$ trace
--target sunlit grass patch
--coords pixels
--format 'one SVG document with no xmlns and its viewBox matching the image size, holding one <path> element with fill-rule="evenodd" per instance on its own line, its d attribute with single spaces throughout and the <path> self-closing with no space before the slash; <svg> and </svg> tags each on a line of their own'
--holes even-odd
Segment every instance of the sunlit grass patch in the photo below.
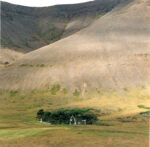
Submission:
<svg viewBox="0 0 150 147">
<path fill-rule="evenodd" d="M 0 139 L 15 138 L 20 138 L 33 137 L 38 136 L 42 133 L 46 131 L 49 131 L 55 128 L 30 128 L 28 129 L 15 129 L 9 130 L 11 129 L 6 129 L 0 130 Z"/>
</svg>

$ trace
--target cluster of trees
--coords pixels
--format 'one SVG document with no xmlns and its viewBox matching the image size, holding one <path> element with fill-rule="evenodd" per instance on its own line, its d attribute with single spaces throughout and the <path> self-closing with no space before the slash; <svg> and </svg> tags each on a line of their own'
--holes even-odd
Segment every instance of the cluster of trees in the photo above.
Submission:
<svg viewBox="0 0 150 147">
<path fill-rule="evenodd" d="M 37 112 L 37 117 L 40 121 L 42 119 L 43 122 L 48 122 L 52 124 L 68 124 L 70 123 L 70 119 L 72 116 L 76 118 L 77 122 L 84 120 L 86 120 L 86 124 L 92 124 L 96 123 L 97 119 L 98 121 L 97 115 L 93 113 L 93 112 L 89 110 L 91 109 L 73 109 L 69 110 L 67 109 L 63 109 L 52 112 L 46 112 L 42 109 Z"/>
</svg>

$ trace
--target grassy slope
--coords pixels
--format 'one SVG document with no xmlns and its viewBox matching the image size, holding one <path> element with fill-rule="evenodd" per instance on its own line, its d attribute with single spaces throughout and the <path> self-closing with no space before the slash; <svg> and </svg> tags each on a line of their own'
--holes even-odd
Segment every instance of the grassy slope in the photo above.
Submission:
<svg viewBox="0 0 150 147">
<path fill-rule="evenodd" d="M 0 94 L 0 146 L 5 147 L 13 146 L 14 147 L 18 147 L 22 145 L 25 147 L 32 146 L 47 147 L 52 146 L 61 147 L 67 147 L 71 146 L 76 147 L 90 146 L 97 147 L 101 146 L 104 147 L 121 147 L 119 146 L 128 147 L 144 147 L 148 147 L 148 118 L 143 116 L 138 115 L 139 112 L 148 110 L 144 108 L 139 108 L 138 105 L 143 105 L 146 107 L 150 107 L 150 99 L 149 90 L 145 88 L 136 90 L 126 90 L 122 91 L 122 97 L 119 93 L 110 91 L 90 93 L 84 95 L 84 97 L 80 96 L 73 96 L 73 94 L 68 92 L 64 94 L 61 90 L 54 95 L 51 94 L 50 89 L 46 88 L 42 90 L 26 91 L 1 91 Z M 92 107 L 97 109 L 99 113 L 103 112 L 105 115 L 101 116 L 100 119 L 101 120 L 99 124 L 107 124 L 110 126 L 94 126 L 96 125 L 88 126 L 53 126 L 46 124 L 40 124 L 35 118 L 36 113 L 39 109 L 43 108 L 50 111 L 60 108 L 69 108 L 78 107 L 83 108 Z M 95 97 L 95 100 L 90 98 Z"/>
<path fill-rule="evenodd" d="M 10 49 L 4 49 L 0 48 L 0 66 L 4 65 L 7 61 L 10 65 L 11 64 L 17 60 L 18 59 L 22 57 L 23 55 L 24 54 L 16 51 L 14 51 Z"/>
<path fill-rule="evenodd" d="M 105 126 L 82 126 L 74 127 L 76 126 L 71 127 L 67 126 L 40 126 L 36 126 L 36 128 L 33 128 L 29 126 L 25 129 L 16 128 L 18 129 L 7 129 L 1 131 L 0 134 L 1 139 L 0 140 L 1 146 L 6 147 L 11 147 L 9 146 L 17 147 L 21 146 L 26 147 L 30 146 L 34 147 L 38 146 L 39 147 L 71 147 L 69 146 L 78 147 L 84 147 L 82 146 L 89 147 L 100 147 L 98 146 L 105 147 L 138 147 L 148 147 L 148 124 L 149 123 L 140 121 L 141 122 L 128 123 L 122 124 L 124 123 L 119 123 L 116 121 L 114 121 L 114 126 L 109 126 L 111 127 Z"/>
</svg>

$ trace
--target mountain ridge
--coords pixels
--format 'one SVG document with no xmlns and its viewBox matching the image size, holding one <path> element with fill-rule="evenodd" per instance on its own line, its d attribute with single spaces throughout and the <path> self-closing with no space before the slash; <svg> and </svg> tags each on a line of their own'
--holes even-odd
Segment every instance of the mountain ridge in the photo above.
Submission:
<svg viewBox="0 0 150 147">
<path fill-rule="evenodd" d="M 1 31 L 2 36 L 1 40 L 3 48 L 8 48 L 13 49 L 17 51 L 25 53 L 37 49 L 41 47 L 57 41 L 62 38 L 69 36 L 78 31 L 86 27 L 90 24 L 98 17 L 100 17 L 110 11 L 116 6 L 126 0 L 112 0 L 114 1 L 106 0 L 98 0 L 94 1 L 85 3 L 71 5 L 59 5 L 48 7 L 41 8 L 20 6 L 21 5 L 14 5 L 7 3 L 3 2 L 1 3 L 2 25 L 2 33 Z"/>
</svg>

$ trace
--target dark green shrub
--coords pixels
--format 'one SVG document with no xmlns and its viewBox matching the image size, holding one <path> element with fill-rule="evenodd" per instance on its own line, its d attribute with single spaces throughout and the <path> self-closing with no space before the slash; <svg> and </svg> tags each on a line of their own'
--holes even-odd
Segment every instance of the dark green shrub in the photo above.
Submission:
<svg viewBox="0 0 150 147">
<path fill-rule="evenodd" d="M 73 94 L 75 96 L 79 96 L 80 94 L 80 92 L 76 89 Z"/>
<path fill-rule="evenodd" d="M 62 91 L 64 94 L 67 94 L 67 89 L 64 88 Z"/>
<path fill-rule="evenodd" d="M 148 109 L 150 109 L 150 107 L 147 107 L 143 105 L 138 105 L 139 108 Z"/>
<path fill-rule="evenodd" d="M 54 96 L 61 88 L 62 87 L 58 84 L 54 84 L 56 85 L 53 85 L 51 89 L 51 92 Z"/>
<path fill-rule="evenodd" d="M 15 96 L 18 92 L 16 89 L 15 91 L 13 90 L 10 91 L 10 96 Z"/>
<path fill-rule="evenodd" d="M 37 113 L 37 118 L 39 119 L 43 118 L 44 113 L 45 113 L 43 109 L 40 109 Z"/>
<path fill-rule="evenodd" d="M 140 112 L 141 115 L 150 116 L 150 111 L 145 111 L 147 112 Z"/>
<path fill-rule="evenodd" d="M 90 111 L 90 109 L 69 109 L 71 110 L 65 109 L 61 109 L 57 111 L 53 112 L 44 112 L 43 109 L 42 109 L 37 112 L 37 118 L 42 118 L 43 120 L 43 121 L 52 123 L 53 124 L 69 124 L 71 116 L 74 116 L 77 120 L 78 121 L 86 120 L 86 123 L 89 124 L 93 124 L 98 120 L 97 115 Z"/>
<path fill-rule="evenodd" d="M 44 114 L 42 116 L 42 120 L 46 122 L 50 122 L 50 118 L 51 114 L 50 112 L 44 112 Z"/>
</svg>

